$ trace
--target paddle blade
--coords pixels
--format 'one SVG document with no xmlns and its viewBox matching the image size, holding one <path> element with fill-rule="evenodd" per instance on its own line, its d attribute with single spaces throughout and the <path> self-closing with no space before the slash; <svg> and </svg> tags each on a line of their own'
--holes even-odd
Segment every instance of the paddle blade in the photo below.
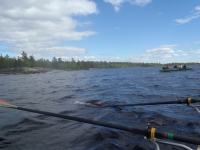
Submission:
<svg viewBox="0 0 200 150">
<path fill-rule="evenodd" d="M 13 105 L 3 101 L 4 100 L 0 100 L 0 106 L 3 107 L 16 108 L 18 107 L 14 105 Z"/>
<path fill-rule="evenodd" d="M 94 106 L 100 107 L 104 107 L 104 105 L 99 103 L 90 103 Z"/>
</svg>

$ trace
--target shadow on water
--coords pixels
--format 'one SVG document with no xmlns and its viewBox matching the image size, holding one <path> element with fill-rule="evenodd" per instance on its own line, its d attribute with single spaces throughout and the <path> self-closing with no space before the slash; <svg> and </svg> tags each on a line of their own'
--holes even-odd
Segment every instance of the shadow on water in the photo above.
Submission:
<svg viewBox="0 0 200 150">
<path fill-rule="evenodd" d="M 159 73 L 159 67 L 115 69 L 82 71 L 75 71 L 47 74 L 19 75 L 15 75 L 1 76 L 0 83 L 4 88 L 0 88 L 0 98 L 10 103 L 23 107 L 51 112 L 61 114 L 75 116 L 123 125 L 142 129 L 146 128 L 148 122 L 159 131 L 170 132 L 175 134 L 200 138 L 200 117 L 194 109 L 185 105 L 166 105 L 146 106 L 105 108 L 93 107 L 88 103 L 93 102 L 111 105 L 116 104 L 126 104 L 143 102 L 162 101 L 167 101 L 183 99 L 188 97 L 197 98 L 200 96 L 200 77 L 198 73 L 200 66 L 193 66 L 196 71 L 191 71 L 168 73 Z M 1 106 L 0 111 L 0 149 L 11 150 L 19 149 L 23 150 L 32 149 L 36 150 L 45 149 L 53 150 L 57 149 L 94 150 L 116 149 L 117 150 L 151 150 L 155 148 L 148 140 L 144 140 L 144 136 L 135 134 L 128 132 L 79 122 L 61 119 L 44 115 L 3 108 Z M 163 144 L 159 144 L 162 150 L 168 150 L 172 149 L 181 150 L 180 148 Z M 195 145 L 186 144 L 195 150 Z"/>
</svg>

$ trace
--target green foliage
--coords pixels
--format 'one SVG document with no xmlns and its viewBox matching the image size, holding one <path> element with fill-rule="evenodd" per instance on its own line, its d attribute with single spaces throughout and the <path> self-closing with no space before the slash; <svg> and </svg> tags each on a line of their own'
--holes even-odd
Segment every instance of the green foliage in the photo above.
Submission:
<svg viewBox="0 0 200 150">
<path fill-rule="evenodd" d="M 33 55 L 32 55 L 30 56 L 29 57 L 30 67 L 34 67 L 35 65 L 35 60 Z"/>
<path fill-rule="evenodd" d="M 22 57 L 14 58 L 10 58 L 7 54 L 5 57 L 1 56 L 0 57 L 0 70 L 10 69 L 15 70 L 19 70 L 23 68 L 21 67 L 36 67 L 53 69 L 68 70 L 83 70 L 98 69 L 117 68 L 122 68 L 141 67 L 159 66 L 163 66 L 167 65 L 172 66 L 179 64 L 181 64 L 175 62 L 166 64 L 156 63 L 143 63 L 123 62 L 117 62 L 97 61 L 75 61 L 72 57 L 71 61 L 64 61 L 60 58 L 53 57 L 52 60 L 53 61 L 46 60 L 42 58 L 36 61 L 33 55 L 28 56 L 23 50 L 22 54 Z M 200 63 L 193 62 L 189 62 L 184 64 L 189 65 L 200 64 Z M 180 63 L 183 64 L 185 63 Z"/>
<path fill-rule="evenodd" d="M 58 62 L 56 58 L 57 57 L 53 57 L 52 62 L 52 66 L 54 69 L 58 68 Z"/>
<path fill-rule="evenodd" d="M 28 61 L 28 56 L 26 52 L 25 54 L 24 50 L 21 55 L 22 55 L 22 59 L 25 61 Z"/>
</svg>

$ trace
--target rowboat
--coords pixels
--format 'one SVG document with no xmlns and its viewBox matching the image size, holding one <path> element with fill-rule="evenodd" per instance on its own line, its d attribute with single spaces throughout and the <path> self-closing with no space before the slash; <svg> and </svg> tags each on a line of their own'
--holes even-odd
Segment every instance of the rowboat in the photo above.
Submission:
<svg viewBox="0 0 200 150">
<path fill-rule="evenodd" d="M 183 68 L 181 69 L 163 69 L 158 71 L 163 72 L 168 72 L 179 71 L 183 71 L 192 70 L 192 68 Z"/>
</svg>

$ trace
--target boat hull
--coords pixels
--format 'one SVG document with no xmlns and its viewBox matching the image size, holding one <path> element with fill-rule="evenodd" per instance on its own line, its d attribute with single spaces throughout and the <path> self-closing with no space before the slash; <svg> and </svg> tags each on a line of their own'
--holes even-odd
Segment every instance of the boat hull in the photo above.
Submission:
<svg viewBox="0 0 200 150">
<path fill-rule="evenodd" d="M 158 70 L 161 72 L 170 72 L 183 71 L 192 70 L 192 68 L 188 68 L 184 69 L 170 69 Z"/>
</svg>

